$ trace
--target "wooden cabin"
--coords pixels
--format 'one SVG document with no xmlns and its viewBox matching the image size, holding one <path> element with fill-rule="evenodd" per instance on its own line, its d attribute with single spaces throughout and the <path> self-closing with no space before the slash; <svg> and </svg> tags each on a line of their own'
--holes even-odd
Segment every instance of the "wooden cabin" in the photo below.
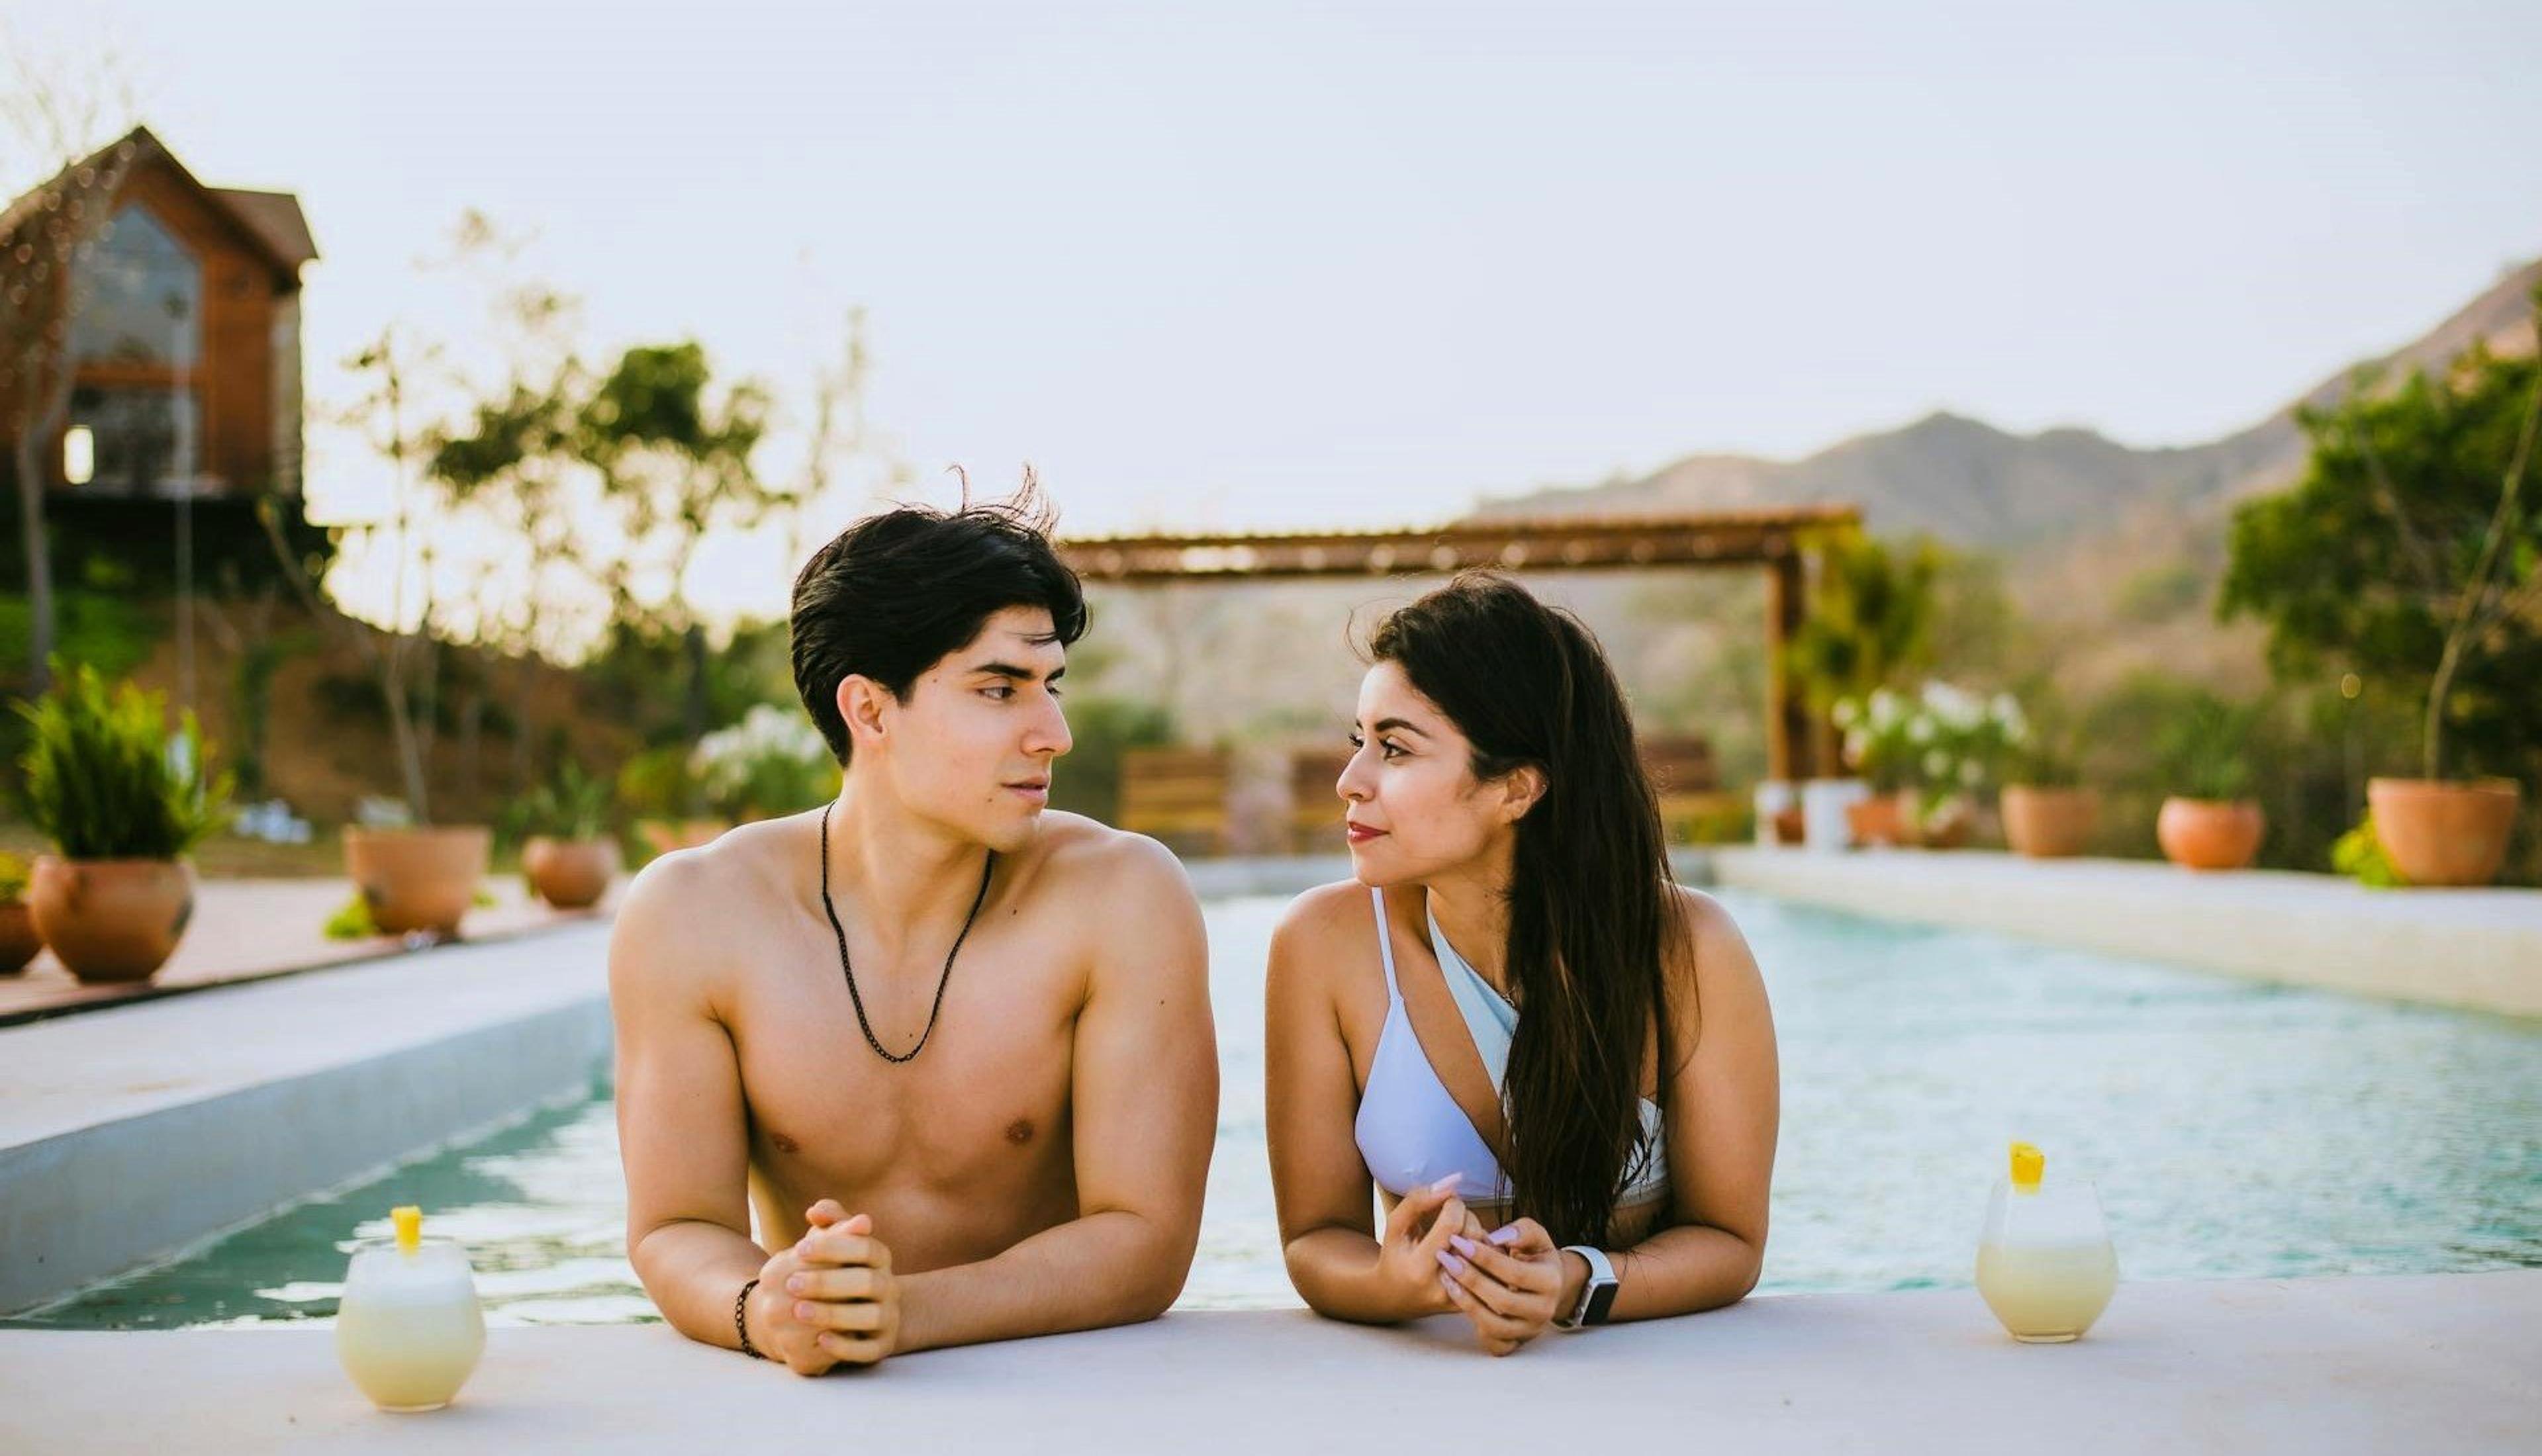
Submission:
<svg viewBox="0 0 2542 1456">
<path fill-rule="evenodd" d="M 14 480 L 17 438 L 32 416 L 40 437 L 35 459 L 49 491 L 84 501 L 192 497 L 237 501 L 271 492 L 297 497 L 302 487 L 301 268 L 318 255 L 306 219 L 292 194 L 203 184 L 147 129 L 138 128 L 16 200 L 0 215 L 0 251 L 8 259 L 10 379 L 0 389 L 0 463 Z"/>
</svg>

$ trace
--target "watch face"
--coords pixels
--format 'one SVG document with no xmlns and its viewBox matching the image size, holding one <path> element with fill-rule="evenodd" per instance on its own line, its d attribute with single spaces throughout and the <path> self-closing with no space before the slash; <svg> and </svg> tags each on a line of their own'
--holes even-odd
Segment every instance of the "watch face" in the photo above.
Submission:
<svg viewBox="0 0 2542 1456">
<path fill-rule="evenodd" d="M 1611 1282 L 1598 1283 L 1593 1289 L 1582 1322 L 1586 1325 L 1600 1325 L 1607 1322 L 1615 1296 L 1617 1285 Z"/>
</svg>

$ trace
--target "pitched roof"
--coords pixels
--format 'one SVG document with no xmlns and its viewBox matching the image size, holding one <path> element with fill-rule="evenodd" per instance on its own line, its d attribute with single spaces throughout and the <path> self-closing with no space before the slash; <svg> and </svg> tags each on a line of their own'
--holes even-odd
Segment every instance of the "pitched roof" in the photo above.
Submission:
<svg viewBox="0 0 2542 1456">
<path fill-rule="evenodd" d="M 211 195 L 223 203 L 276 255 L 295 266 L 320 256 L 305 216 L 294 193 L 224 187 L 208 188 Z"/>
<path fill-rule="evenodd" d="M 296 278 L 300 265 L 319 255 L 305 218 L 294 194 L 203 185 L 144 125 L 132 130 L 59 172 L 0 209 L 0 238 L 12 237 L 33 220 L 68 198 L 99 189 L 111 178 L 118 187 L 131 171 L 156 159 L 208 200 L 282 273 Z"/>
</svg>

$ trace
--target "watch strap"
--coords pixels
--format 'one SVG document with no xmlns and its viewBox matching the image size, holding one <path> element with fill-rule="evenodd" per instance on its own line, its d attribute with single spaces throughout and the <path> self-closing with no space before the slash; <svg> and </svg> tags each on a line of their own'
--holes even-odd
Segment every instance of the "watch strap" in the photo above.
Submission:
<svg viewBox="0 0 2542 1456">
<path fill-rule="evenodd" d="M 1556 1328 L 1570 1331 L 1605 1322 L 1618 1281 L 1606 1252 L 1591 1246 L 1564 1246 L 1562 1252 L 1580 1255 L 1590 1271 L 1576 1306 L 1552 1322 Z"/>
</svg>

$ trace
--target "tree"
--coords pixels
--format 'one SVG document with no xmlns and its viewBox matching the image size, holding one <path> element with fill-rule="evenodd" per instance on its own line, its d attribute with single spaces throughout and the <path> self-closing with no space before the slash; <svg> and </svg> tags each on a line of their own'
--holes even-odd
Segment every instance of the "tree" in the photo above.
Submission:
<svg viewBox="0 0 2542 1456">
<path fill-rule="evenodd" d="M 2542 681 L 2542 514 L 2525 509 L 2525 488 L 2542 423 L 2542 365 L 2532 356 L 2502 357 L 2477 344 L 2438 379 L 2418 370 L 2393 389 L 2366 373 L 2340 402 L 2298 415 L 2313 447 L 2306 474 L 2294 488 L 2238 508 L 2217 615 L 2226 619 L 2247 613 L 2269 622 L 2271 665 L 2280 678 L 2316 675 L 2329 658 L 2372 681 L 2405 684 L 2422 704 L 2422 776 L 2436 780 L 2456 756 L 2484 768 L 2514 771 L 2542 747 L 2542 716 L 2534 712 L 2533 685 Z M 2535 319 L 2542 324 L 2542 290 L 2536 290 Z"/>
<path fill-rule="evenodd" d="M 10 146 L 10 175 L 45 177 L 0 217 L 0 393 L 15 440 L 13 468 L 19 494 L 19 530 L 31 618 L 29 675 L 34 694 L 48 688 L 57 624 L 43 500 L 49 476 L 42 454 L 68 409 L 74 374 L 68 348 L 73 323 L 87 302 L 86 265 L 111 224 L 115 196 L 143 151 L 137 133 L 92 155 L 109 113 L 130 114 L 133 103 L 110 55 L 84 68 L 29 53 L 13 36 L 0 36 L 9 50 L 13 84 L 0 93 L 0 134 Z"/>
<path fill-rule="evenodd" d="M 417 824 L 430 824 L 427 766 L 431 748 L 432 606 L 429 547 L 423 553 L 421 619 L 411 632 L 406 626 L 407 552 L 413 527 L 409 485 L 411 465 L 424 446 L 424 433 L 410 426 L 410 382 L 413 362 L 391 326 L 345 363 L 350 372 L 369 378 L 367 392 L 343 412 L 347 422 L 368 425 L 370 446 L 391 464 L 395 496 L 394 586 L 390 629 L 384 634 L 330 609 L 302 556 L 292 546 L 270 500 L 261 501 L 258 514 L 281 569 L 313 618 L 349 638 L 373 669 L 390 719 L 408 810 Z M 425 705 L 415 703 L 413 659 L 424 653 Z"/>
<path fill-rule="evenodd" d="M 454 504 L 486 507 L 525 552 L 528 574 L 516 601 L 495 620 L 480 620 L 479 636 L 503 638 L 514 653 L 514 778 L 521 786 L 534 782 L 532 707 L 550 589 L 560 571 L 590 572 L 575 538 L 570 480 L 585 462 L 581 397 L 589 387 L 586 371 L 570 350 L 559 344 L 571 304 L 561 295 L 536 287 L 507 293 L 497 315 L 518 337 L 552 346 L 517 353 L 504 385 L 470 407 L 464 425 L 430 432 L 425 473 L 444 487 Z"/>
<path fill-rule="evenodd" d="M 710 364 L 701 344 L 689 342 L 629 348 L 579 410 L 580 449 L 601 473 L 604 498 L 619 509 L 628 554 L 608 563 L 604 575 L 620 618 L 645 619 L 684 638 L 687 662 L 684 725 L 692 743 L 708 729 L 706 633 L 687 595 L 687 576 L 703 539 L 717 524 L 755 525 L 783 500 L 756 476 L 751 457 L 768 427 L 770 398 L 757 384 L 744 382 L 712 396 Z"/>
<path fill-rule="evenodd" d="M 1941 549 L 1926 540 L 1893 550 L 1870 537 L 1855 534 L 1832 544 L 1824 556 L 1825 568 L 1807 619 L 1785 646 L 1787 668 L 1802 683 L 1813 708 L 1824 714 L 1839 699 L 1862 696 L 1929 661 L 1936 580 L 1944 565 Z"/>
</svg>

